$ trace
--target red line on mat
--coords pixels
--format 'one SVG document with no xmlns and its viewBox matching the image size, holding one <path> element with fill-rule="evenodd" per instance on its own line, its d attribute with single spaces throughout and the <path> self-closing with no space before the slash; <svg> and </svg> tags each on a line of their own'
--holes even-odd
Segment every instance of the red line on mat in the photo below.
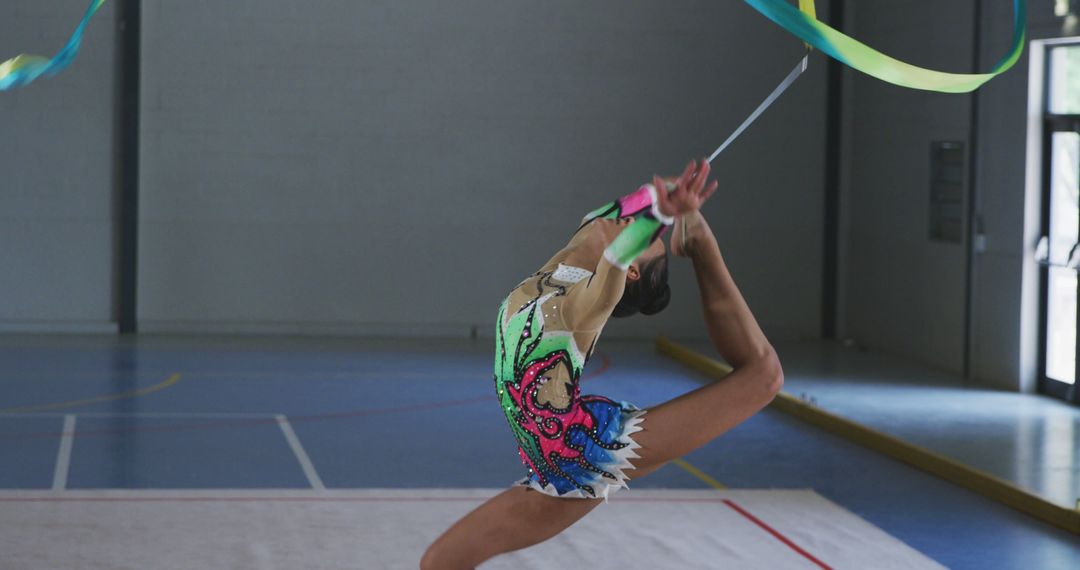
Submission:
<svg viewBox="0 0 1080 570">
<path fill-rule="evenodd" d="M 729 499 L 723 499 L 722 502 L 779 540 L 793 550 L 821 568 L 825 570 L 832 570 L 831 567 L 824 563 L 796 544 L 781 533 L 759 519 L 737 504 Z"/>
</svg>

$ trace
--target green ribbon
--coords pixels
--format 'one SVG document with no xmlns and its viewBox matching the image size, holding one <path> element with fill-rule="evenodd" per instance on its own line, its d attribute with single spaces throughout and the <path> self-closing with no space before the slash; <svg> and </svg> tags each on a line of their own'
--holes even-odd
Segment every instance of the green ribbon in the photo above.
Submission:
<svg viewBox="0 0 1080 570">
<path fill-rule="evenodd" d="M 908 88 L 951 93 L 970 92 L 1011 68 L 1018 60 L 1023 51 L 1026 35 L 1026 0 L 1014 0 L 1014 20 L 1013 43 L 1011 50 L 990 72 L 970 74 L 949 73 L 917 67 L 886 55 L 832 28 L 818 20 L 812 14 L 812 10 L 806 10 L 805 1 L 801 0 L 802 11 L 784 0 L 744 0 L 753 8 L 808 44 L 849 66 L 884 81 Z"/>
</svg>

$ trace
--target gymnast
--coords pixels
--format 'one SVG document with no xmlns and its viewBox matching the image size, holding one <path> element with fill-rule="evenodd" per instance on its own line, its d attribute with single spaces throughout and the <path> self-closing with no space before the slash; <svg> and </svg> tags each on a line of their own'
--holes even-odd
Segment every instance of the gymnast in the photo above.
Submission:
<svg viewBox="0 0 1080 570">
<path fill-rule="evenodd" d="M 517 286 L 501 304 L 497 321 L 495 388 L 529 474 L 509 489 L 487 501 L 454 524 L 426 550 L 420 564 L 423 570 L 470 569 L 497 555 L 532 546 L 553 537 L 589 513 L 630 478 L 641 477 L 711 441 L 759 411 L 771 401 L 783 385 L 783 373 L 775 351 L 759 327 L 728 272 L 714 235 L 698 210 L 719 185 L 707 182 L 710 165 L 692 160 L 680 177 L 667 179 L 654 176 L 652 183 L 587 215 L 569 243 L 532 276 Z M 693 262 L 710 337 L 719 354 L 735 369 L 728 377 L 646 410 L 599 396 L 580 394 L 579 379 L 608 318 L 657 313 L 668 304 L 667 255 L 661 236 L 674 224 L 670 252 Z"/>
</svg>

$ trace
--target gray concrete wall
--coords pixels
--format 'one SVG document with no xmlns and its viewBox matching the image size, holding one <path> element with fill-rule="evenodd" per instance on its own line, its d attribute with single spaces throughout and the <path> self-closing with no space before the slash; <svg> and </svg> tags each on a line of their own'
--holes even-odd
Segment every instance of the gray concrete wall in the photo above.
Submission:
<svg viewBox="0 0 1080 570">
<path fill-rule="evenodd" d="M 689 157 L 707 155 L 779 81 L 799 57 L 800 44 L 741 3 L 698 0 L 676 6 L 640 0 L 554 1 L 538 3 L 519 0 L 319 2 L 316 7 L 280 0 L 181 3 L 151 0 L 144 2 L 143 135 L 139 312 L 143 330 L 314 332 L 457 335 L 488 331 L 501 297 L 566 241 L 583 212 L 631 190 L 655 173 L 676 173 Z M 810 73 L 715 165 L 723 189 L 707 208 L 736 278 L 767 329 L 780 337 L 817 336 L 820 314 L 824 59 L 818 56 Z M 686 264 L 674 269 L 675 301 L 661 316 L 611 324 L 608 335 L 701 334 L 699 301 Z"/>
<path fill-rule="evenodd" d="M 845 219 L 842 332 L 874 348 L 887 350 L 958 372 L 962 370 L 966 284 L 966 244 L 939 243 L 929 239 L 929 199 L 931 143 L 936 140 L 968 141 L 971 97 L 916 91 L 897 87 L 849 70 L 847 120 L 846 180 L 844 212 Z M 848 3 L 848 32 L 858 39 L 901 60 L 935 69 L 963 72 L 970 70 L 973 50 L 973 4 L 969 2 L 863 0 Z"/>
<path fill-rule="evenodd" d="M 116 32 L 114 5 L 108 2 L 98 13 L 83 42 L 83 50 L 71 68 L 56 78 L 41 80 L 27 88 L 0 93 L 0 118 L 4 124 L 0 147 L 0 331 L 70 331 L 89 332 L 114 330 L 114 123 Z M 0 61 L 22 53 L 51 56 L 62 48 L 86 8 L 86 0 L 6 0 L 0 8 Z"/>
</svg>

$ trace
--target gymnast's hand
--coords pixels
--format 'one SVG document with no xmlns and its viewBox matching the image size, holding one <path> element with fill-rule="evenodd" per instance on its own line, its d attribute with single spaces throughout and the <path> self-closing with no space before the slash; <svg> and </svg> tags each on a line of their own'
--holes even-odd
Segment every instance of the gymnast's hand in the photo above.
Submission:
<svg viewBox="0 0 1080 570">
<path fill-rule="evenodd" d="M 654 174 L 653 183 L 658 190 L 657 206 L 660 212 L 666 216 L 673 217 L 687 214 L 697 211 L 706 200 L 714 193 L 718 186 L 718 181 L 706 182 L 712 166 L 705 160 L 699 162 L 695 160 L 688 164 L 682 175 L 678 178 L 665 180 Z M 669 191 L 662 191 L 666 187 Z"/>
</svg>

